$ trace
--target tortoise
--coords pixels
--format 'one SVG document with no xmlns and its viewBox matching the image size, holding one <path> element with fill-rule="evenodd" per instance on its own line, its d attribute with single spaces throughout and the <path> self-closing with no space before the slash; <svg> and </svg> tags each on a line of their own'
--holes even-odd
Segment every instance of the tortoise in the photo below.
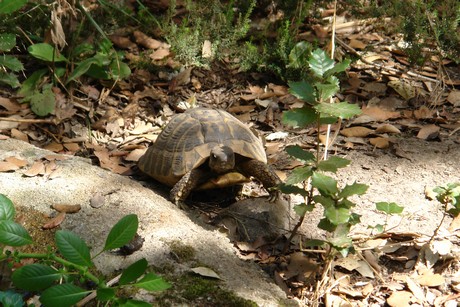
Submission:
<svg viewBox="0 0 460 307">
<path fill-rule="evenodd" d="M 243 178 L 256 177 L 270 193 L 271 201 L 279 197 L 278 191 L 272 188 L 279 184 L 280 180 L 267 163 L 267 159 L 262 142 L 251 130 L 240 121 L 225 111 L 221 110 L 198 107 L 186 111 L 173 117 L 160 134 L 155 142 L 139 160 L 138 166 L 141 171 L 168 186 L 172 187 L 170 194 L 170 200 L 177 205 L 182 204 L 188 196 L 192 190 L 200 188 L 206 189 L 231 185 L 240 184 Z M 234 176 L 239 173 L 244 176 Z"/>
</svg>

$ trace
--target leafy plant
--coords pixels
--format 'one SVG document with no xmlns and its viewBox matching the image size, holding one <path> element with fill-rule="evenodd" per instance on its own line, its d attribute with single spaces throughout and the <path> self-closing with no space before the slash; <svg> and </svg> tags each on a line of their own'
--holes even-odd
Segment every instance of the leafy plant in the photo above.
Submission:
<svg viewBox="0 0 460 307">
<path fill-rule="evenodd" d="M 290 194 L 299 194 L 304 197 L 304 202 L 293 209 L 300 215 L 300 220 L 293 233 L 300 226 L 308 212 L 312 211 L 316 205 L 321 205 L 324 209 L 324 216 L 319 223 L 318 227 L 329 232 L 330 237 L 326 240 L 314 244 L 328 244 L 332 249 L 346 255 L 352 247 L 351 240 L 348 236 L 351 226 L 359 222 L 359 215 L 353 213 L 352 209 L 355 205 L 349 198 L 354 195 L 360 195 L 366 193 L 367 185 L 356 183 L 340 188 L 336 180 L 324 173 L 335 173 L 339 169 L 347 166 L 351 161 L 338 157 L 331 157 L 326 160 L 321 160 L 320 151 L 320 139 L 318 134 L 316 155 L 307 151 L 296 145 L 287 148 L 287 153 L 296 159 L 302 162 L 303 166 L 296 168 L 288 177 L 285 182 L 280 188 L 282 192 Z M 343 71 L 349 66 L 350 60 L 335 64 L 321 49 L 308 53 L 309 47 L 302 41 L 294 49 L 290 57 L 291 65 L 299 67 L 303 64 L 308 66 L 311 77 L 307 80 L 289 83 L 291 93 L 304 102 L 304 106 L 287 111 L 282 114 L 284 123 L 294 127 L 304 127 L 316 123 L 319 132 L 320 124 L 331 124 L 353 116 L 359 114 L 360 110 L 358 106 L 346 102 L 332 103 L 328 101 L 339 91 L 339 80 L 335 75 Z"/>
<path fill-rule="evenodd" d="M 152 273 L 145 273 L 148 265 L 146 259 L 141 259 L 127 267 L 122 273 L 117 286 L 109 286 L 105 280 L 94 275 L 89 270 L 94 267 L 93 259 L 106 251 L 121 247 L 131 241 L 137 232 L 138 224 L 138 217 L 133 214 L 125 216 L 117 223 L 112 228 L 101 251 L 92 257 L 89 248 L 84 241 L 71 231 L 65 230 L 60 230 L 56 232 L 55 240 L 58 252 L 40 253 L 22 253 L 17 251 L 11 252 L 5 249 L 6 246 L 17 247 L 33 243 L 32 239 L 26 230 L 21 225 L 14 222 L 15 210 L 12 202 L 4 195 L 0 193 L 0 261 L 19 262 L 23 259 L 36 259 L 36 263 L 25 265 L 15 270 L 12 275 L 12 280 L 15 287 L 23 290 L 40 292 L 40 302 L 47 306 L 70 306 L 75 304 L 84 297 L 91 293 L 96 292 L 98 301 L 108 303 L 114 303 L 123 306 L 133 305 L 140 306 L 151 306 L 146 303 L 117 296 L 118 290 L 128 287 L 133 287 L 150 291 L 160 291 L 170 288 L 169 284 L 160 277 Z M 24 302 L 18 293 L 10 292 L 0 292 L 0 302 L 5 306 L 22 306 Z M 78 285 L 87 281 L 91 282 L 95 285 L 95 289 L 84 289 Z"/>
<path fill-rule="evenodd" d="M 24 69 L 23 65 L 18 58 L 12 55 L 5 54 L 11 51 L 16 45 L 16 37 L 14 33 L 0 31 L 0 83 L 2 83 L 11 86 L 12 88 L 16 88 L 20 86 L 20 82 L 16 73 Z M 23 0 L 19 1 L 15 0 L 6 0 L 1 2 L 0 3 L 0 17 L 4 18 L 3 17 L 8 14 L 12 13 L 21 9 L 28 1 Z"/>
</svg>

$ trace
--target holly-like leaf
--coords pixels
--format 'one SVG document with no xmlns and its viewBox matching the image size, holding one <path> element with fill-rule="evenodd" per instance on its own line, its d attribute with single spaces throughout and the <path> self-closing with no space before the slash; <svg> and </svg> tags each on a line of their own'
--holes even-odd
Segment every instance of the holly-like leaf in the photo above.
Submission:
<svg viewBox="0 0 460 307">
<path fill-rule="evenodd" d="M 315 93 L 313 86 L 305 81 L 299 81 L 297 82 L 289 82 L 288 84 L 290 93 L 299 99 L 310 104 L 314 104 L 316 100 Z"/>
<path fill-rule="evenodd" d="M 298 183 L 302 182 L 308 179 L 312 174 L 312 170 L 311 166 L 306 166 L 302 167 L 298 167 L 292 171 L 289 175 L 286 180 L 286 184 L 290 185 L 294 185 Z"/>
<path fill-rule="evenodd" d="M 337 182 L 336 180 L 331 177 L 330 177 L 318 172 L 314 172 L 312 176 L 312 181 L 311 183 L 313 187 L 317 188 L 320 192 L 322 195 L 327 196 L 334 195 L 338 193 Z"/>
<path fill-rule="evenodd" d="M 294 146 L 289 146 L 286 148 L 286 152 L 291 156 L 303 162 L 308 163 L 314 162 L 316 159 L 314 155 L 310 152 L 303 149 L 300 146 L 296 145 L 292 145 Z"/>
<path fill-rule="evenodd" d="M 324 103 L 318 104 L 315 108 L 318 112 L 344 119 L 348 119 L 352 117 L 361 113 L 361 110 L 358 105 L 352 104 L 345 102 L 340 102 L 338 103 Z"/>
<path fill-rule="evenodd" d="M 351 185 L 346 185 L 339 194 L 340 199 L 341 198 L 345 198 L 349 197 L 353 195 L 361 195 L 365 194 L 368 188 L 368 185 L 364 184 L 354 183 Z"/>
<path fill-rule="evenodd" d="M 309 65 L 311 70 L 317 77 L 322 78 L 326 72 L 334 67 L 334 61 L 329 58 L 324 51 L 320 49 L 315 49 L 317 50 L 313 51 L 309 60 Z"/>
<path fill-rule="evenodd" d="M 321 161 L 318 165 L 318 169 L 325 171 L 333 172 L 335 173 L 340 168 L 346 167 L 346 166 L 350 164 L 351 161 L 340 157 L 334 156 L 330 156 L 327 160 Z"/>
<path fill-rule="evenodd" d="M 384 212 L 387 214 L 399 214 L 403 212 L 404 208 L 405 207 L 400 206 L 393 202 L 390 203 L 386 202 L 380 202 L 376 203 L 376 209 L 380 211 Z"/>
<path fill-rule="evenodd" d="M 345 71 L 349 66 L 351 62 L 351 60 L 349 59 L 345 59 L 345 60 L 341 62 L 336 64 L 333 68 L 326 71 L 325 76 L 326 77 Z"/>
<path fill-rule="evenodd" d="M 317 119 L 317 114 L 316 110 L 306 104 L 303 108 L 296 108 L 283 112 L 282 117 L 282 122 L 285 124 L 295 128 L 301 127 L 305 127 L 312 123 L 314 123 Z"/>
<path fill-rule="evenodd" d="M 338 83 L 338 79 L 334 80 L 337 82 L 333 83 L 319 83 L 315 84 L 316 89 L 317 89 L 320 102 L 326 102 L 330 99 L 329 98 L 333 96 L 338 92 L 340 88 Z"/>
<path fill-rule="evenodd" d="M 305 197 L 308 197 L 309 195 L 308 191 L 305 190 L 296 186 L 292 185 L 281 184 L 278 186 L 281 192 L 285 194 L 297 194 L 301 195 Z"/>
<path fill-rule="evenodd" d="M 51 85 L 44 88 L 42 93 L 36 93 L 29 97 L 30 99 L 30 103 L 31 109 L 36 115 L 41 116 L 46 116 L 55 112 L 55 95 L 51 89 Z"/>
</svg>

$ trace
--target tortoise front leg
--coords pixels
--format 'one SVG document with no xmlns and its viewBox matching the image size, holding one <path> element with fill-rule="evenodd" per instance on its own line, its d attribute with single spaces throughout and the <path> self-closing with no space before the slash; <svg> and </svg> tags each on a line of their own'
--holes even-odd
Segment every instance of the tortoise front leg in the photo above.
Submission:
<svg viewBox="0 0 460 307">
<path fill-rule="evenodd" d="M 269 189 L 277 186 L 277 185 L 281 183 L 281 180 L 271 168 L 270 166 L 263 162 L 256 160 L 250 160 L 244 162 L 240 164 L 240 170 L 243 174 L 247 176 L 251 176 L 255 178 L 261 182 L 266 190 L 270 193 L 270 201 L 276 201 L 280 196 L 280 192 L 276 189 Z"/>
<path fill-rule="evenodd" d="M 199 169 L 194 169 L 184 175 L 173 187 L 170 192 L 170 200 L 175 204 L 181 207 L 188 196 L 189 196 L 190 192 L 206 179 L 206 171 Z"/>
</svg>

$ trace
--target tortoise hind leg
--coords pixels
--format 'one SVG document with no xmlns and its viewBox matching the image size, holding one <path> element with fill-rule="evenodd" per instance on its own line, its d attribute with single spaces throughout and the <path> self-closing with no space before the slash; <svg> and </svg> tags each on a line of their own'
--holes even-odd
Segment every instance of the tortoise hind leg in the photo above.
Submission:
<svg viewBox="0 0 460 307">
<path fill-rule="evenodd" d="M 199 169 L 194 169 L 184 175 L 173 187 L 170 192 L 170 200 L 175 204 L 181 207 L 188 196 L 189 196 L 190 192 L 206 179 L 206 171 Z"/>
<path fill-rule="evenodd" d="M 247 176 L 251 176 L 257 179 L 262 183 L 264 187 L 270 194 L 270 201 L 274 201 L 280 197 L 280 192 L 276 189 L 274 190 L 269 188 L 277 187 L 276 186 L 281 183 L 281 180 L 271 168 L 270 166 L 263 162 L 256 160 L 250 160 L 244 162 L 240 164 L 240 170 L 243 174 Z"/>
</svg>

